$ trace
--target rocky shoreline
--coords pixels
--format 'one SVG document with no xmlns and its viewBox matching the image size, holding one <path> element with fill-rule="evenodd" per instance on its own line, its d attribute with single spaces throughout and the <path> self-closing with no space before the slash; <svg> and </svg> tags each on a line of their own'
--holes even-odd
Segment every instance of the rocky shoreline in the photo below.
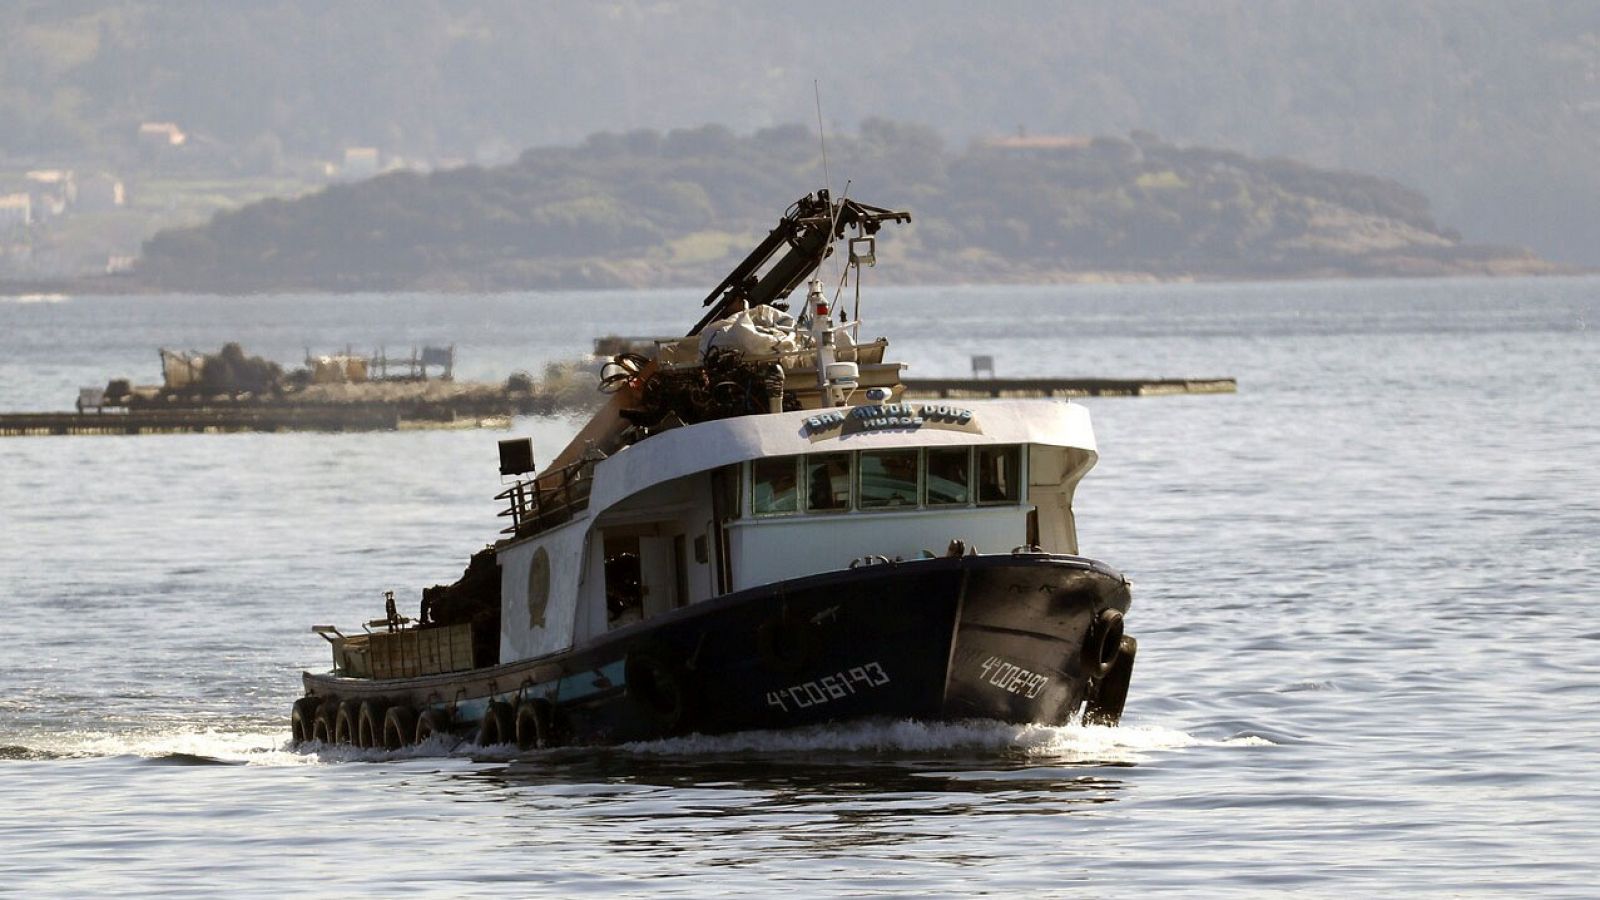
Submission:
<svg viewBox="0 0 1600 900">
<path fill-rule="evenodd" d="M 899 286 L 1215 283 L 1246 283 L 1390 278 L 1535 277 L 1595 274 L 1594 268 L 1552 262 L 1510 247 L 1498 256 L 1473 248 L 1473 252 L 1446 254 L 1394 253 L 1354 259 L 1348 257 L 1245 271 L 1222 269 L 1167 267 L 1144 269 L 1053 269 L 1014 263 L 982 267 L 965 260 L 949 265 L 908 263 L 898 278 L 885 278 L 881 284 Z M 296 283 L 277 285 L 220 283 L 206 287 L 175 287 L 142 281 L 136 276 L 101 276 L 56 280 L 0 281 L 0 295 L 13 297 L 183 295 L 248 296 L 258 294 L 307 293 L 350 294 L 413 291 L 448 294 L 516 293 L 561 290 L 604 290 L 694 287 L 705 281 L 690 270 L 644 263 L 596 262 L 550 273 L 549 279 L 519 281 L 489 277 L 470 279 L 449 273 L 405 283 L 384 282 Z"/>
</svg>

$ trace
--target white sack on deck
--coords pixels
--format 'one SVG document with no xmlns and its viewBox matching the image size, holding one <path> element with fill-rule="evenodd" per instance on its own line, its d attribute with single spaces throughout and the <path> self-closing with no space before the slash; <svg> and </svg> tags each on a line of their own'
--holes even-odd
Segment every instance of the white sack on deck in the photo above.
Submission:
<svg viewBox="0 0 1600 900">
<path fill-rule="evenodd" d="M 834 342 L 836 357 L 841 360 L 853 360 L 855 344 L 851 328 L 843 325 L 834 330 Z"/>
<path fill-rule="evenodd" d="M 799 349 L 792 329 L 793 318 L 770 306 L 762 305 L 714 322 L 707 326 L 701 334 L 700 347 L 702 356 L 714 347 L 736 350 L 747 355 L 767 355 L 779 353 L 791 353 Z"/>
<path fill-rule="evenodd" d="M 748 310 L 749 316 L 752 322 L 759 326 L 781 329 L 792 332 L 795 324 L 794 318 L 789 314 L 770 305 L 762 304 Z"/>
</svg>

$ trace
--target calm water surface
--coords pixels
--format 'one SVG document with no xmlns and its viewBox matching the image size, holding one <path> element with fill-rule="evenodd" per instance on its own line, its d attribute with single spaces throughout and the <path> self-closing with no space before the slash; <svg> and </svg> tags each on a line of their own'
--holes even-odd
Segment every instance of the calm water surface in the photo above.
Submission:
<svg viewBox="0 0 1600 900">
<path fill-rule="evenodd" d="M 307 626 L 370 619 L 388 588 L 413 606 L 421 586 L 450 581 L 496 530 L 495 432 L 4 438 L 0 449 L 0 892 L 44 895 L 768 895 L 780 890 L 825 895 L 1388 894 L 1594 896 L 1600 863 L 1600 278 L 1221 286 L 908 289 L 868 293 L 867 332 L 887 334 L 918 375 L 964 375 L 971 353 L 994 354 L 999 375 L 1238 376 L 1238 396 L 1090 400 L 1103 458 L 1077 494 L 1083 549 L 1130 574 L 1141 654 L 1121 729 L 888 722 L 510 756 L 442 743 L 399 754 L 288 751 L 287 713 L 303 669 L 327 667 L 327 651 Z M 228 339 L 281 361 L 339 347 L 455 342 L 463 377 L 496 377 L 581 353 L 598 333 L 678 333 L 698 312 L 694 291 L 639 294 L 74 298 L 52 303 L 0 299 L 0 410 L 69 408 L 77 388 L 120 375 L 157 380 L 156 347 L 214 349 Z M 519 419 L 546 459 L 576 424 Z"/>
</svg>

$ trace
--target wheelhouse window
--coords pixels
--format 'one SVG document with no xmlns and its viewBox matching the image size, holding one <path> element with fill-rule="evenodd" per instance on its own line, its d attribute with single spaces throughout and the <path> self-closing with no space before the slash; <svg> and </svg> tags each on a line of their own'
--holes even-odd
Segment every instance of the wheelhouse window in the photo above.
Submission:
<svg viewBox="0 0 1600 900">
<path fill-rule="evenodd" d="M 832 452 L 757 459 L 748 462 L 749 514 L 759 517 L 950 508 L 1020 504 L 1024 498 L 1021 446 L 1010 445 L 977 447 L 936 447 Z"/>
<path fill-rule="evenodd" d="M 971 453 L 967 447 L 949 448 L 930 448 L 925 451 L 926 491 L 926 505 L 931 506 L 965 506 L 971 501 L 970 483 L 971 479 Z"/>
<path fill-rule="evenodd" d="M 751 461 L 752 511 L 757 516 L 790 514 L 798 512 L 798 475 L 800 456 L 784 456 Z"/>
<path fill-rule="evenodd" d="M 859 480 L 858 495 L 859 509 L 877 509 L 917 508 L 920 492 L 919 452 L 913 449 L 904 450 L 862 451 L 859 457 Z"/>
<path fill-rule="evenodd" d="M 1021 475 L 1020 448 L 1016 446 L 980 447 L 976 453 L 978 492 L 977 500 L 979 504 L 1019 503 L 1022 498 L 1020 481 Z"/>
<path fill-rule="evenodd" d="M 802 465 L 806 473 L 806 509 L 811 512 L 847 512 L 851 505 L 851 453 L 831 453 L 805 456 Z"/>
</svg>

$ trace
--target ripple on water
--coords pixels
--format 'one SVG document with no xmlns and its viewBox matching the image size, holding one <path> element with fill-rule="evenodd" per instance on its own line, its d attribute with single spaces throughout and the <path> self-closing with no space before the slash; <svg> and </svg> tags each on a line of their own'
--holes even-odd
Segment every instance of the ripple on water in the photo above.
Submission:
<svg viewBox="0 0 1600 900">
<path fill-rule="evenodd" d="M 494 538 L 494 436 L 476 432 L 0 440 L 0 577 L 7 656 L 0 670 L 0 867 L 20 893 L 574 895 L 981 894 L 1372 894 L 1591 894 L 1600 847 L 1594 726 L 1600 683 L 1593 655 L 1600 457 L 1600 341 L 1579 323 L 1600 321 L 1600 279 L 1231 285 L 920 289 L 882 293 L 873 315 L 921 375 L 961 375 L 971 353 L 992 353 L 1001 369 L 1022 375 L 1237 375 L 1238 396 L 1089 400 L 1103 456 L 1074 499 L 1083 547 L 1133 578 L 1140 657 L 1122 729 L 891 722 L 526 753 L 443 740 L 397 753 L 287 746 L 287 714 L 303 669 L 327 667 L 327 649 L 306 626 L 371 619 L 388 588 L 412 606 L 420 587 L 458 578 L 468 550 Z M 665 294 L 301 297 L 219 298 L 74 298 L 69 303 L 0 303 L 0 409 L 59 409 L 82 385 L 151 370 L 152 347 L 230 342 L 278 359 L 355 340 L 409 346 L 424 332 L 458 343 L 464 377 L 494 377 L 583 351 L 597 333 L 671 333 L 698 297 Z M 545 458 L 576 430 L 576 423 L 518 419 Z"/>
</svg>

